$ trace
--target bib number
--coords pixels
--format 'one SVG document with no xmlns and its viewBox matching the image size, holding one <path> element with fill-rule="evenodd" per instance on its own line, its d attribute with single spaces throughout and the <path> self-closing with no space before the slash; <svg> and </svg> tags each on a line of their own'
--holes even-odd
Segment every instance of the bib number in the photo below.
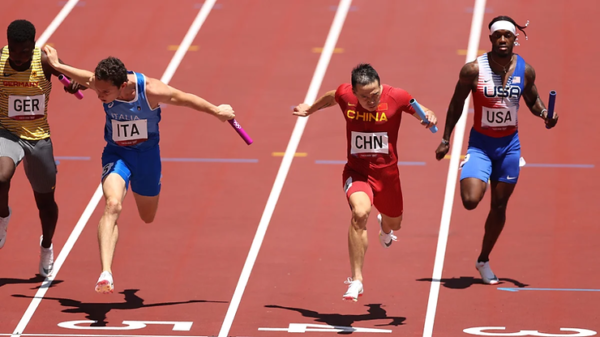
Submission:
<svg viewBox="0 0 600 337">
<path fill-rule="evenodd" d="M 10 95 L 9 98 L 8 114 L 11 119 L 20 120 L 31 120 L 41 118 L 45 115 L 45 94 L 40 95 L 30 96 L 24 96 Z"/>
<path fill-rule="evenodd" d="M 505 108 L 494 108 L 482 107 L 482 126 L 490 128 L 499 127 L 517 126 L 517 107 L 515 106 Z"/>
<path fill-rule="evenodd" d="M 361 154 L 368 153 L 387 154 L 389 153 L 388 142 L 388 137 L 387 132 L 364 133 L 352 131 L 351 138 L 351 154 Z"/>
<path fill-rule="evenodd" d="M 147 120 L 141 119 L 142 120 L 127 121 L 123 121 L 111 120 L 112 124 L 112 138 L 114 142 L 118 145 L 123 146 L 129 146 L 137 144 L 145 141 L 148 139 L 147 124 Z"/>
</svg>

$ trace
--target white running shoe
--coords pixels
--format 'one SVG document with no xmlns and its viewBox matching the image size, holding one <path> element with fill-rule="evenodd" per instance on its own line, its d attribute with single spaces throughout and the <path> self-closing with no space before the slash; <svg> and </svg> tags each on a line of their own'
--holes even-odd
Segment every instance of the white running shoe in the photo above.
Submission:
<svg viewBox="0 0 600 337">
<path fill-rule="evenodd" d="M 357 280 L 353 281 L 351 277 L 348 277 L 348 278 L 344 283 L 349 285 L 347 290 L 343 297 L 344 300 L 351 300 L 356 302 L 358 299 L 358 297 L 362 296 L 363 292 L 363 285 L 361 281 Z"/>
<path fill-rule="evenodd" d="M 393 242 L 393 241 L 397 241 L 397 237 L 393 234 L 393 230 L 392 230 L 387 234 L 383 232 L 382 225 L 382 217 L 380 213 L 377 217 L 380 226 L 379 239 L 382 246 L 386 249 L 390 247 Z"/>
<path fill-rule="evenodd" d="M 104 271 L 100 276 L 97 282 L 95 287 L 95 291 L 99 293 L 106 294 L 113 293 L 114 289 L 113 278 L 111 273 L 107 271 Z"/>
<path fill-rule="evenodd" d="M 47 277 L 51 275 L 53 268 L 54 261 L 53 258 L 54 257 L 53 252 L 53 244 L 51 244 L 50 248 L 45 248 L 41 246 L 42 241 L 43 239 L 43 235 L 40 239 L 40 254 L 39 271 L 41 276 Z"/>
<path fill-rule="evenodd" d="M 0 250 L 4 245 L 6 240 L 7 232 L 7 228 L 11 215 L 12 212 L 9 206 L 9 215 L 5 218 L 1 218 L 0 216 Z"/>
<path fill-rule="evenodd" d="M 496 276 L 491 269 L 489 265 L 489 261 L 487 262 L 477 262 L 476 264 L 476 268 L 479 272 L 481 276 L 484 283 L 493 285 L 499 283 L 499 279 Z"/>
</svg>

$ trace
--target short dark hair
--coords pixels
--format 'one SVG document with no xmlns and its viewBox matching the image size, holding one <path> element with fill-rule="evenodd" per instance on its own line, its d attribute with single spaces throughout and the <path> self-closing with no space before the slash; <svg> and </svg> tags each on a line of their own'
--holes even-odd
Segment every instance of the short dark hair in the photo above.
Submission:
<svg viewBox="0 0 600 337">
<path fill-rule="evenodd" d="M 488 28 L 491 29 L 491 27 L 495 22 L 500 21 L 508 21 L 512 23 L 517 28 L 524 33 L 527 38 L 527 35 L 525 31 L 524 30 L 528 25 L 529 21 L 525 26 L 518 25 L 511 17 L 507 16 L 496 16 L 498 17 L 493 18 L 491 22 L 489 23 Z"/>
<path fill-rule="evenodd" d="M 378 74 L 374 68 L 370 64 L 366 64 L 362 63 L 364 64 L 360 64 L 353 69 L 351 79 L 352 88 L 355 89 L 357 85 L 366 85 L 371 83 L 375 81 L 380 85 L 380 78 Z"/>
<path fill-rule="evenodd" d="M 115 57 L 111 57 L 113 56 L 107 58 L 100 61 L 97 66 L 95 70 L 95 76 L 97 80 L 110 81 L 114 86 L 120 87 L 123 83 L 127 82 L 127 70 L 122 61 Z"/>
<path fill-rule="evenodd" d="M 7 39 L 12 42 L 20 43 L 25 42 L 35 42 L 35 38 L 36 30 L 33 24 L 26 20 L 15 20 L 9 24 L 7 31 Z"/>
</svg>

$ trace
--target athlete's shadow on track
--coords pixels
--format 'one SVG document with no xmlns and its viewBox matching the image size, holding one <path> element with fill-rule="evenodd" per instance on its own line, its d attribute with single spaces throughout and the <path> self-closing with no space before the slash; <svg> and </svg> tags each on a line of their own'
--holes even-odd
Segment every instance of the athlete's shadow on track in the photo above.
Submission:
<svg viewBox="0 0 600 337">
<path fill-rule="evenodd" d="M 444 287 L 452 289 L 465 289 L 475 284 L 485 285 L 484 284 L 481 278 L 476 278 L 468 276 L 462 276 L 457 278 L 457 277 L 441 279 L 440 281 Z M 508 282 L 512 283 L 516 286 L 521 288 L 529 286 L 528 284 L 525 284 L 513 279 L 507 278 L 499 278 L 500 283 L 499 281 L 498 285 Z M 417 281 L 424 281 L 431 282 L 434 280 L 431 278 L 423 278 L 421 279 L 417 279 Z"/>
<path fill-rule="evenodd" d="M 322 322 L 332 326 L 340 326 L 351 327 L 353 323 L 364 321 L 378 320 L 391 319 L 391 322 L 387 324 L 379 324 L 374 326 L 398 326 L 403 325 L 406 318 L 404 317 L 388 317 L 386 310 L 382 308 L 382 304 L 367 304 L 364 306 L 368 307 L 367 314 L 356 315 L 332 314 L 327 314 L 305 309 L 281 306 L 277 305 L 265 305 L 266 308 L 276 308 L 288 310 L 297 311 L 305 317 L 313 318 L 317 322 Z M 340 332 L 337 334 L 348 334 L 353 332 Z"/>
<path fill-rule="evenodd" d="M 11 284 L 32 284 L 39 283 L 39 285 L 31 289 L 39 289 L 45 279 L 46 278 L 38 274 L 36 274 L 36 276 L 28 279 L 6 278 L 0 278 L 0 287 Z M 54 280 L 50 286 L 51 287 L 52 287 L 63 282 L 62 280 Z"/>
<path fill-rule="evenodd" d="M 53 300 L 57 301 L 63 306 L 72 308 L 62 310 L 62 312 L 69 313 L 85 313 L 87 319 L 98 322 L 90 325 L 91 326 L 107 326 L 106 315 L 112 310 L 129 310 L 152 307 L 157 307 L 184 304 L 193 303 L 229 303 L 224 301 L 193 300 L 178 302 L 167 302 L 161 303 L 145 304 L 143 299 L 136 295 L 137 289 L 127 289 L 118 293 L 124 295 L 124 302 L 116 303 L 86 303 L 79 301 L 70 299 L 60 298 L 44 297 L 44 300 Z M 25 298 L 34 298 L 33 296 L 15 295 L 11 296 Z"/>
</svg>

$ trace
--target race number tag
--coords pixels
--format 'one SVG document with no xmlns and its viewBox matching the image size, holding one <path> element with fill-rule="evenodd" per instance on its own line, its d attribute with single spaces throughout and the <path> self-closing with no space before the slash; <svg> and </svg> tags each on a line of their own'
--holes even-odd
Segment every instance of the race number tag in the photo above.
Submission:
<svg viewBox="0 0 600 337">
<path fill-rule="evenodd" d="M 494 108 L 482 107 L 482 127 L 498 127 L 517 126 L 517 109 L 516 105 L 511 107 L 503 108 Z"/>
<path fill-rule="evenodd" d="M 121 146 L 129 146 L 137 144 L 145 141 L 148 139 L 147 124 L 147 120 L 143 119 L 138 120 L 128 121 L 122 121 L 112 120 L 112 135 L 113 141 L 117 144 Z"/>
<path fill-rule="evenodd" d="M 45 94 L 40 95 L 30 96 L 26 96 L 10 95 L 9 97 L 8 114 L 11 119 L 20 120 L 31 120 L 43 117 L 45 113 Z"/>
<path fill-rule="evenodd" d="M 374 153 L 389 154 L 388 143 L 388 137 L 387 132 L 364 133 L 352 131 L 351 138 L 351 154 Z"/>
</svg>

